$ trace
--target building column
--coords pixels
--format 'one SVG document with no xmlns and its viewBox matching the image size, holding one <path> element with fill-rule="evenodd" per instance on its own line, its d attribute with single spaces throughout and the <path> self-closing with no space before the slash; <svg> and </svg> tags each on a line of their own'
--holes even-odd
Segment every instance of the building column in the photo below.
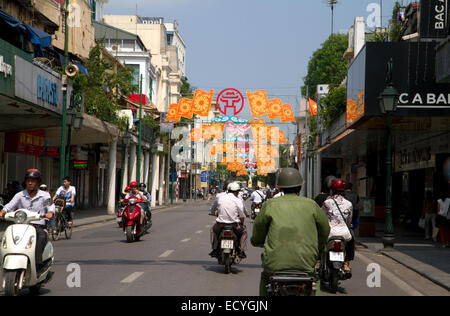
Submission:
<svg viewBox="0 0 450 316">
<path fill-rule="evenodd" d="M 121 158 L 125 161 L 124 165 L 123 176 L 123 181 L 122 185 L 121 192 L 124 192 L 126 187 L 129 185 L 129 178 L 128 174 L 129 170 L 129 164 L 128 149 L 125 150 L 125 155 Z"/>
<path fill-rule="evenodd" d="M 165 170 L 165 156 L 163 155 L 162 154 L 160 158 L 162 161 L 162 163 L 160 167 L 159 186 L 159 204 L 160 206 L 164 205 L 164 194 L 165 190 L 164 186 Z"/>
<path fill-rule="evenodd" d="M 131 144 L 130 155 L 130 164 L 129 162 L 130 168 L 129 172 L 130 180 L 131 181 L 136 181 L 137 179 L 137 155 L 136 144 Z"/>
<path fill-rule="evenodd" d="M 116 201 L 116 181 L 117 147 L 117 141 L 112 141 L 110 144 L 109 154 L 110 154 L 109 160 L 108 177 L 109 183 L 108 196 L 107 213 L 111 215 L 115 213 Z"/>
<path fill-rule="evenodd" d="M 143 180 L 142 182 L 146 183 L 148 185 L 149 180 L 149 176 L 150 160 L 150 153 L 149 151 L 145 151 L 144 160 L 144 166 L 143 171 L 144 173 L 142 178 Z"/>
<path fill-rule="evenodd" d="M 157 182 L 158 178 L 159 160 L 159 156 L 156 152 L 153 156 L 152 163 L 152 184 L 151 193 L 152 199 L 151 206 L 154 207 L 156 206 L 156 192 L 158 183 Z"/>
</svg>

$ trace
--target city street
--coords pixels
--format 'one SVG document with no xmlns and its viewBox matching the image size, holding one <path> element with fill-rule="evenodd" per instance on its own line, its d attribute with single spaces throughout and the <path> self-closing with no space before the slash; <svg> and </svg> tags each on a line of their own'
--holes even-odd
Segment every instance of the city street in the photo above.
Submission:
<svg viewBox="0 0 450 316">
<path fill-rule="evenodd" d="M 261 267 L 260 256 L 262 250 L 249 246 L 248 257 L 242 264 L 233 267 L 231 275 L 224 275 L 224 268 L 208 256 L 210 250 L 209 241 L 209 230 L 215 219 L 207 215 L 210 203 L 204 201 L 193 204 L 155 211 L 153 229 L 139 243 L 127 244 L 122 231 L 113 221 L 106 223 L 82 227 L 75 230 L 71 241 L 63 239 L 54 243 L 56 260 L 53 270 L 56 272 L 53 281 L 42 290 L 42 295 L 56 296 L 97 295 L 118 296 L 122 295 L 203 296 L 257 296 Z M 353 267 L 354 278 L 344 282 L 338 295 L 369 296 L 449 295 L 448 291 L 437 286 L 408 269 L 383 256 L 359 247 Z M 365 284 L 369 273 L 365 270 L 370 263 L 379 263 L 382 267 L 381 287 L 372 289 Z M 66 267 L 72 263 L 80 264 L 81 270 L 81 288 L 69 288 L 66 282 L 72 271 L 66 272 Z M 324 286 L 321 295 L 329 296 Z M 252 222 L 247 227 L 251 236 Z M 29 291 L 25 290 L 22 294 L 27 295 Z"/>
</svg>

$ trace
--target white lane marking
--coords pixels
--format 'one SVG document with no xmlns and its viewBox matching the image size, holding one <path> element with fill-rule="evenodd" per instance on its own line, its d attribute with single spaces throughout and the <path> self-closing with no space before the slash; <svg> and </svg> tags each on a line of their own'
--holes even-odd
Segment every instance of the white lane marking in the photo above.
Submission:
<svg viewBox="0 0 450 316">
<path fill-rule="evenodd" d="M 121 281 L 120 283 L 131 283 L 133 282 L 144 274 L 144 272 L 135 272 L 133 273 L 129 276 Z"/>
<path fill-rule="evenodd" d="M 191 238 L 187 238 L 180 241 L 183 243 L 185 243 L 191 240 Z"/>
<path fill-rule="evenodd" d="M 160 258 L 164 258 L 169 256 L 176 250 L 168 250 L 166 251 L 162 254 L 158 257 Z"/>
<path fill-rule="evenodd" d="M 201 234 L 203 231 L 200 230 L 195 233 L 197 234 Z"/>
<path fill-rule="evenodd" d="M 382 269 L 382 276 L 388 279 L 396 285 L 410 296 L 423 296 L 425 295 L 421 293 L 402 280 L 392 273 L 383 267 L 381 267 Z M 356 257 L 367 264 L 371 264 L 373 260 L 371 260 L 363 255 L 358 253 L 355 253 Z"/>
</svg>

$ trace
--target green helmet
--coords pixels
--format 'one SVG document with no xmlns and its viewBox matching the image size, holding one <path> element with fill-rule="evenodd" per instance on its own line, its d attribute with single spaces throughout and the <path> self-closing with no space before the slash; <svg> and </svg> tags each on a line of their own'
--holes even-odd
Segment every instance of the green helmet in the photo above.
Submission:
<svg viewBox="0 0 450 316">
<path fill-rule="evenodd" d="M 280 171 L 278 178 L 278 187 L 282 189 L 285 188 L 285 189 L 292 188 L 301 187 L 304 183 L 304 181 L 301 175 L 297 169 L 291 168 L 285 168 Z"/>
</svg>

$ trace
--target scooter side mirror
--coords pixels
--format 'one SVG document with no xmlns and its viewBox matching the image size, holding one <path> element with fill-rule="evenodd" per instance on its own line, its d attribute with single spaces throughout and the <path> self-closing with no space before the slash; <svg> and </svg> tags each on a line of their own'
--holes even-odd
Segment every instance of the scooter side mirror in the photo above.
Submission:
<svg viewBox="0 0 450 316">
<path fill-rule="evenodd" d="M 49 206 L 53 205 L 53 200 L 51 199 L 47 199 L 44 203 L 44 205 L 48 207 Z"/>
</svg>

